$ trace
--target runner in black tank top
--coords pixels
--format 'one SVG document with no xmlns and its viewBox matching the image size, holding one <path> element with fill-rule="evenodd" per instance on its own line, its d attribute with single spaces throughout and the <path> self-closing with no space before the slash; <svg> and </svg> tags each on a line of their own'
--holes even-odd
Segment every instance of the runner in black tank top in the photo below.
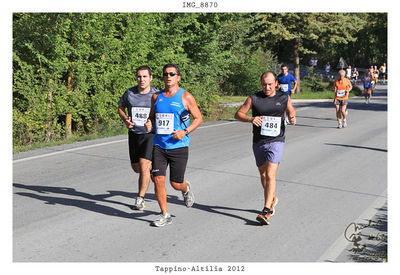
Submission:
<svg viewBox="0 0 400 275">
<path fill-rule="evenodd" d="M 296 122 L 296 114 L 288 95 L 276 91 L 278 83 L 275 73 L 269 71 L 262 74 L 261 81 L 262 91 L 253 94 L 247 98 L 245 102 L 239 109 L 235 115 L 235 118 L 243 122 L 249 122 L 253 124 L 253 151 L 259 171 L 264 191 L 264 197 L 265 201 L 263 209 L 256 219 L 262 224 L 269 224 L 271 216 L 276 213 L 276 207 L 278 200 L 275 194 L 276 188 L 276 175 L 283 150 L 285 139 L 285 131 L 284 114 L 286 113 L 289 118 L 289 122 L 294 126 Z M 252 111 L 252 118 L 246 115 L 250 108 Z"/>
<path fill-rule="evenodd" d="M 252 103 L 252 115 L 256 117 L 259 116 L 263 116 L 278 117 L 284 122 L 284 115 L 286 111 L 287 107 L 288 99 L 288 95 L 280 91 L 276 91 L 275 95 L 269 97 L 263 92 L 265 91 L 261 91 L 251 95 Z M 285 141 L 285 123 L 282 123 L 281 124 L 280 131 L 278 135 L 274 137 L 263 135 L 261 135 L 261 128 L 253 124 L 253 143 L 257 143 L 261 142 L 264 143 L 276 141 Z"/>
</svg>

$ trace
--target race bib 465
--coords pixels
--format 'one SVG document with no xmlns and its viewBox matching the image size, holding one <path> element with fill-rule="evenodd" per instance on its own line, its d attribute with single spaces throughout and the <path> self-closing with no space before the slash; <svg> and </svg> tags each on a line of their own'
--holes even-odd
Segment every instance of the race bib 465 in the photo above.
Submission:
<svg viewBox="0 0 400 275">
<path fill-rule="evenodd" d="M 146 121 L 148 117 L 150 112 L 150 108 L 142 107 L 132 107 L 132 122 L 136 125 L 140 126 L 144 126 L 144 124 Z"/>
</svg>

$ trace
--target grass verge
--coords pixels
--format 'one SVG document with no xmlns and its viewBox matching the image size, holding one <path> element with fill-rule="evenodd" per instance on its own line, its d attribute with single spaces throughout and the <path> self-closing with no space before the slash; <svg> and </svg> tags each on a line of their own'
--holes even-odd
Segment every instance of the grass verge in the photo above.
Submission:
<svg viewBox="0 0 400 275">
<path fill-rule="evenodd" d="M 109 137 L 118 135 L 127 134 L 129 129 L 121 127 L 115 127 L 113 128 L 104 128 L 100 130 L 97 134 L 84 135 L 80 136 L 73 135 L 71 138 L 48 142 L 36 142 L 29 145 L 21 146 L 13 146 L 13 154 L 42 148 L 47 147 L 73 143 L 83 141 L 93 140 L 96 139 Z"/>
</svg>

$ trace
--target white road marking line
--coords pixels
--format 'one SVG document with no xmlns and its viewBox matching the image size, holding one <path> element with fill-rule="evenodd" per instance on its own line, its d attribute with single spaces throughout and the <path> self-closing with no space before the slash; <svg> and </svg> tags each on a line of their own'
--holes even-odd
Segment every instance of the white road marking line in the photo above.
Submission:
<svg viewBox="0 0 400 275">
<path fill-rule="evenodd" d="M 121 140 L 120 140 L 102 143 L 84 146 L 60 151 L 35 156 L 14 160 L 13 163 L 16 163 L 24 161 L 31 160 L 44 157 L 56 155 L 63 153 L 75 151 L 85 149 L 101 146 L 106 145 L 117 143 L 123 141 L 127 140 L 125 139 Z"/>
<path fill-rule="evenodd" d="M 209 125 L 205 126 L 201 126 L 197 129 L 201 129 L 214 127 L 224 125 L 228 125 L 234 123 L 239 123 L 239 121 L 232 121 L 230 122 L 218 124 Z"/>
</svg>

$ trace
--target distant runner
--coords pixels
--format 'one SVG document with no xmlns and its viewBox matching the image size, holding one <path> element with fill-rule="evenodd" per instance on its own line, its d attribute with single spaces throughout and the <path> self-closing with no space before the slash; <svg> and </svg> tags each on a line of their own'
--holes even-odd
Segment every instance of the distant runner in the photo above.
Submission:
<svg viewBox="0 0 400 275">
<path fill-rule="evenodd" d="M 377 67 L 378 66 L 374 66 L 375 83 L 374 87 L 375 86 L 378 84 L 379 80 L 380 72 Z"/>
<path fill-rule="evenodd" d="M 386 74 L 387 76 L 386 69 L 386 63 L 383 63 L 383 66 L 382 64 L 379 70 L 381 72 L 380 76 L 381 75 L 383 80 L 383 84 L 385 84 L 386 80 Z"/>
<path fill-rule="evenodd" d="M 371 89 L 370 100 L 371 100 L 375 87 L 376 84 L 378 80 L 374 72 L 374 67 L 372 64 L 369 70 L 372 81 L 372 85 Z"/>
<path fill-rule="evenodd" d="M 278 80 L 278 88 L 284 93 L 290 96 L 295 93 L 298 84 L 297 80 L 293 75 L 288 72 L 288 68 L 286 65 L 282 65 L 281 68 L 281 74 L 279 74 L 277 78 Z M 289 124 L 289 122 L 285 114 L 285 125 Z M 292 88 L 292 84 L 293 82 L 293 86 Z"/>
<path fill-rule="evenodd" d="M 355 86 L 357 84 L 359 73 L 356 67 L 355 66 L 352 72 L 352 78 L 354 82 Z"/>
<path fill-rule="evenodd" d="M 373 84 L 373 79 L 371 74 L 371 70 L 367 70 L 365 73 L 363 80 L 364 88 L 365 104 L 369 104 L 370 102 L 371 95 Z"/>
<path fill-rule="evenodd" d="M 330 72 L 331 66 L 329 62 L 327 62 L 327 64 L 325 66 L 325 74 L 326 78 L 329 78 L 329 74 Z"/>
<path fill-rule="evenodd" d="M 352 85 L 349 79 L 345 78 L 345 72 L 344 70 L 340 70 L 338 74 L 339 74 L 339 79 L 335 81 L 334 91 L 335 93 L 335 97 L 334 101 L 336 110 L 336 114 L 338 123 L 338 127 L 339 129 L 345 127 L 347 127 L 346 113 L 346 109 L 348 104 L 348 97 L 349 93 L 352 89 Z M 342 118 L 343 116 L 343 120 L 342 122 Z"/>
<path fill-rule="evenodd" d="M 270 224 L 270 219 L 276 212 L 276 207 L 278 200 L 276 193 L 276 177 L 277 171 L 283 151 L 285 139 L 285 133 L 284 114 L 286 113 L 291 124 L 295 126 L 296 120 L 296 114 L 291 102 L 291 98 L 288 94 L 281 91 L 276 91 L 278 83 L 275 73 L 269 71 L 262 74 L 261 81 L 262 91 L 255 93 L 248 97 L 244 103 L 235 114 L 235 118 L 239 121 L 253 123 L 253 151 L 264 191 L 264 207 L 256 219 L 263 225 Z M 247 112 L 252 109 L 252 117 L 247 116 Z"/>
<path fill-rule="evenodd" d="M 351 75 L 352 71 L 351 66 L 350 64 L 346 70 L 346 78 L 350 80 L 351 80 Z"/>
</svg>

